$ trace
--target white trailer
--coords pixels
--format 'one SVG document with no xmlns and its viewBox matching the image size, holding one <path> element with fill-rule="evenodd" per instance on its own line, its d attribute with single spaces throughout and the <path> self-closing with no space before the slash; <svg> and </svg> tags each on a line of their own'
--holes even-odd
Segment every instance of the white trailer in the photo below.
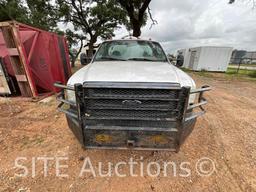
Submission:
<svg viewBox="0 0 256 192">
<path fill-rule="evenodd" d="M 199 71 L 205 70 L 208 71 L 224 72 L 226 71 L 232 54 L 233 48 L 231 47 L 218 47 L 208 46 L 206 47 L 200 47 L 190 48 L 188 52 L 188 56 L 184 57 L 184 67 L 192 70 Z"/>
<path fill-rule="evenodd" d="M 184 58 L 184 62 L 182 67 L 187 68 L 188 68 L 189 63 L 189 59 L 190 55 L 189 50 L 188 48 L 184 49 L 181 49 L 177 51 L 177 55 L 178 53 L 182 53 L 182 54 Z"/>
</svg>

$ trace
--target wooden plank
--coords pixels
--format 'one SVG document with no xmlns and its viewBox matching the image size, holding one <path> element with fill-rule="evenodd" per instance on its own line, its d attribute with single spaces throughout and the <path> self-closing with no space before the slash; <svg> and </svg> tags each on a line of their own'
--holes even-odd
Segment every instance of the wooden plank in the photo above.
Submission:
<svg viewBox="0 0 256 192">
<path fill-rule="evenodd" d="M 10 23 L 8 22 L 0 22 L 0 27 L 5 27 L 10 25 Z"/>
<path fill-rule="evenodd" d="M 0 86 L 0 94 L 5 94 L 6 92 L 5 88 Z"/>
<path fill-rule="evenodd" d="M 8 52 L 10 56 L 19 56 L 19 54 L 17 48 L 8 48 Z"/>
<path fill-rule="evenodd" d="M 29 55 L 28 56 L 28 63 L 30 63 L 32 55 L 33 55 L 36 43 L 38 38 L 39 32 L 37 32 L 33 40 Z"/>
<path fill-rule="evenodd" d="M 11 94 L 11 92 L 9 88 L 9 86 L 5 77 L 4 76 L 0 76 L 0 94 Z"/>
<path fill-rule="evenodd" d="M 11 94 L 11 92 L 6 78 L 5 75 L 4 71 L 0 62 L 0 94 Z"/>
<path fill-rule="evenodd" d="M 24 75 L 15 75 L 17 81 L 20 82 L 27 82 L 27 77 Z"/>
<path fill-rule="evenodd" d="M 32 79 L 32 73 L 27 64 L 26 55 L 27 54 L 23 52 L 22 43 L 20 40 L 16 25 L 14 22 L 14 25 L 11 26 L 12 30 L 12 34 L 17 48 L 19 53 L 20 63 L 23 67 L 23 69 L 27 78 L 28 81 L 27 82 L 29 86 L 33 97 L 36 97 L 38 94 L 36 88 L 35 83 Z"/>
</svg>

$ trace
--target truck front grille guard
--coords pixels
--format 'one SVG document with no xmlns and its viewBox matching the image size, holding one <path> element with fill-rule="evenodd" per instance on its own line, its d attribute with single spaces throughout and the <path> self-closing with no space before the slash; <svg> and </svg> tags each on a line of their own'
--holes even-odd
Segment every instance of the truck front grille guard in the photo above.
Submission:
<svg viewBox="0 0 256 192">
<path fill-rule="evenodd" d="M 64 113 L 69 116 L 77 119 L 82 121 L 82 117 L 85 115 L 81 113 L 84 109 L 84 94 L 83 87 L 81 84 L 77 84 L 73 87 L 63 85 L 59 83 L 55 83 L 54 86 L 61 89 L 60 93 L 57 96 L 57 100 L 60 102 L 58 106 L 58 110 Z M 182 119 L 182 122 L 186 122 L 196 118 L 205 114 L 205 109 L 202 107 L 207 104 L 207 100 L 204 98 L 203 93 L 212 89 L 208 86 L 206 85 L 199 88 L 201 89 L 190 90 L 190 88 L 186 87 L 180 88 L 181 91 L 183 88 L 183 92 L 189 92 L 188 96 L 189 95 L 194 94 L 198 94 L 198 102 L 193 104 L 194 105 L 189 105 L 188 102 L 189 97 L 185 98 L 185 110 L 180 109 L 180 113 L 181 113 L 179 117 Z M 65 97 L 65 90 L 74 91 L 75 93 L 76 103 L 68 100 Z M 194 108 L 198 108 L 201 110 L 198 112 L 191 112 Z M 134 102 L 136 101 L 135 99 Z M 185 94 L 186 97 L 186 93 Z"/>
<path fill-rule="evenodd" d="M 187 107 L 186 113 L 184 117 L 184 121 L 186 122 L 192 119 L 194 119 L 205 114 L 206 110 L 202 107 L 208 103 L 203 94 L 204 92 L 209 91 L 212 89 L 207 85 L 205 85 L 203 86 L 199 89 L 197 89 L 190 91 L 190 95 L 193 94 L 199 94 L 198 101 L 198 102 L 194 104 Z M 198 108 L 202 111 L 194 113 L 193 113 L 188 117 L 186 117 L 190 111 L 194 109 L 194 108 Z"/>
<path fill-rule="evenodd" d="M 140 83 L 122 83 L 100 82 L 88 82 L 83 84 L 77 84 L 73 87 L 66 86 L 56 83 L 54 85 L 62 90 L 57 96 L 57 100 L 61 103 L 58 106 L 58 110 L 66 114 L 69 126 L 78 139 L 84 147 L 89 148 L 116 149 L 128 149 L 132 147 L 137 150 L 166 150 L 178 152 L 181 145 L 192 130 L 197 117 L 202 116 L 205 112 L 203 107 L 207 102 L 203 95 L 203 93 L 212 89 L 208 86 L 204 86 L 199 89 L 194 90 L 190 90 L 190 87 L 182 87 L 178 84 L 164 83 L 159 84 L 157 83 L 144 84 Z M 65 96 L 65 90 L 74 91 L 76 102 L 68 101 Z M 196 103 L 189 105 L 189 97 L 192 93 L 198 95 L 198 99 Z M 113 138 L 112 142 L 107 143 L 110 138 Z M 196 112 L 192 110 L 196 108 L 200 111 Z"/>
</svg>

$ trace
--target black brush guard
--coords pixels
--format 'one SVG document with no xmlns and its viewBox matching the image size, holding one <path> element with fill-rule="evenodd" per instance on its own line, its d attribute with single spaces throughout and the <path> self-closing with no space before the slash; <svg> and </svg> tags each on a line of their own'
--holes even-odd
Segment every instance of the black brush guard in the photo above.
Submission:
<svg viewBox="0 0 256 192">
<path fill-rule="evenodd" d="M 77 84 L 73 87 L 70 87 L 55 83 L 56 87 L 61 88 L 61 92 L 58 94 L 57 99 L 60 103 L 58 106 L 58 110 L 66 114 L 68 125 L 81 144 L 86 148 L 121 149 L 152 150 L 168 150 L 178 152 L 182 143 L 192 131 L 197 118 L 205 113 L 203 106 L 208 103 L 203 96 L 203 92 L 211 90 L 209 86 L 204 86 L 200 89 L 190 90 L 190 87 L 182 87 L 178 84 L 166 83 L 127 83 L 105 82 L 87 82 L 83 84 Z M 65 90 L 74 91 L 75 93 L 76 103 L 66 99 Z M 189 105 L 189 96 L 192 94 L 198 94 L 198 102 Z M 195 113 L 195 108 L 199 109 Z"/>
</svg>

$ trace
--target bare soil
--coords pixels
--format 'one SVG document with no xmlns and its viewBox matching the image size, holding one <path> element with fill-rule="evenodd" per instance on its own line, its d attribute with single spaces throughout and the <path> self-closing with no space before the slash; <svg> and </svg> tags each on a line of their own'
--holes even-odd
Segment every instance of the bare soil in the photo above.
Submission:
<svg viewBox="0 0 256 192">
<path fill-rule="evenodd" d="M 0 98 L 0 191 L 86 191 L 104 192 L 113 191 L 125 191 L 129 192 L 138 191 L 169 191 L 181 192 L 190 191 L 225 191 L 229 192 L 244 191 L 256 191 L 256 82 L 231 79 L 226 79 L 223 74 L 217 74 L 212 77 L 199 76 L 198 74 L 191 74 L 196 80 L 198 86 L 207 84 L 213 87 L 212 91 L 206 94 L 209 102 L 206 115 L 198 119 L 196 126 L 193 132 L 183 145 L 179 153 L 165 152 L 128 151 L 106 150 L 84 150 L 68 128 L 64 115 L 56 111 L 57 102 L 53 99 L 45 103 L 35 102 L 29 99 L 21 98 Z M 183 177 L 179 175 L 170 174 L 166 177 L 161 174 L 155 178 L 146 175 L 134 177 L 129 175 L 128 168 L 124 167 L 120 172 L 127 173 L 128 176 L 121 178 L 115 175 L 110 177 L 93 177 L 91 173 L 86 173 L 80 178 L 79 174 L 86 157 L 89 157 L 94 167 L 98 167 L 98 162 L 103 162 L 104 171 L 108 169 L 107 163 L 110 162 L 114 164 L 121 161 L 127 162 L 131 158 L 138 162 L 148 163 L 153 162 L 174 162 L 178 165 L 182 162 L 189 162 L 191 173 L 189 177 Z M 35 176 L 32 175 L 32 157 L 65 157 L 69 159 L 61 162 L 69 167 L 60 169 L 69 177 L 56 177 L 56 161 L 49 161 L 48 175 L 44 178 L 42 161 L 36 161 L 36 167 Z M 196 162 L 204 156 L 214 161 L 216 168 L 215 172 L 208 177 L 200 176 L 196 170 Z M 14 165 L 16 157 L 24 157 L 28 158 L 19 162 L 28 167 L 28 177 L 20 177 L 14 174 L 24 173 Z"/>
</svg>

